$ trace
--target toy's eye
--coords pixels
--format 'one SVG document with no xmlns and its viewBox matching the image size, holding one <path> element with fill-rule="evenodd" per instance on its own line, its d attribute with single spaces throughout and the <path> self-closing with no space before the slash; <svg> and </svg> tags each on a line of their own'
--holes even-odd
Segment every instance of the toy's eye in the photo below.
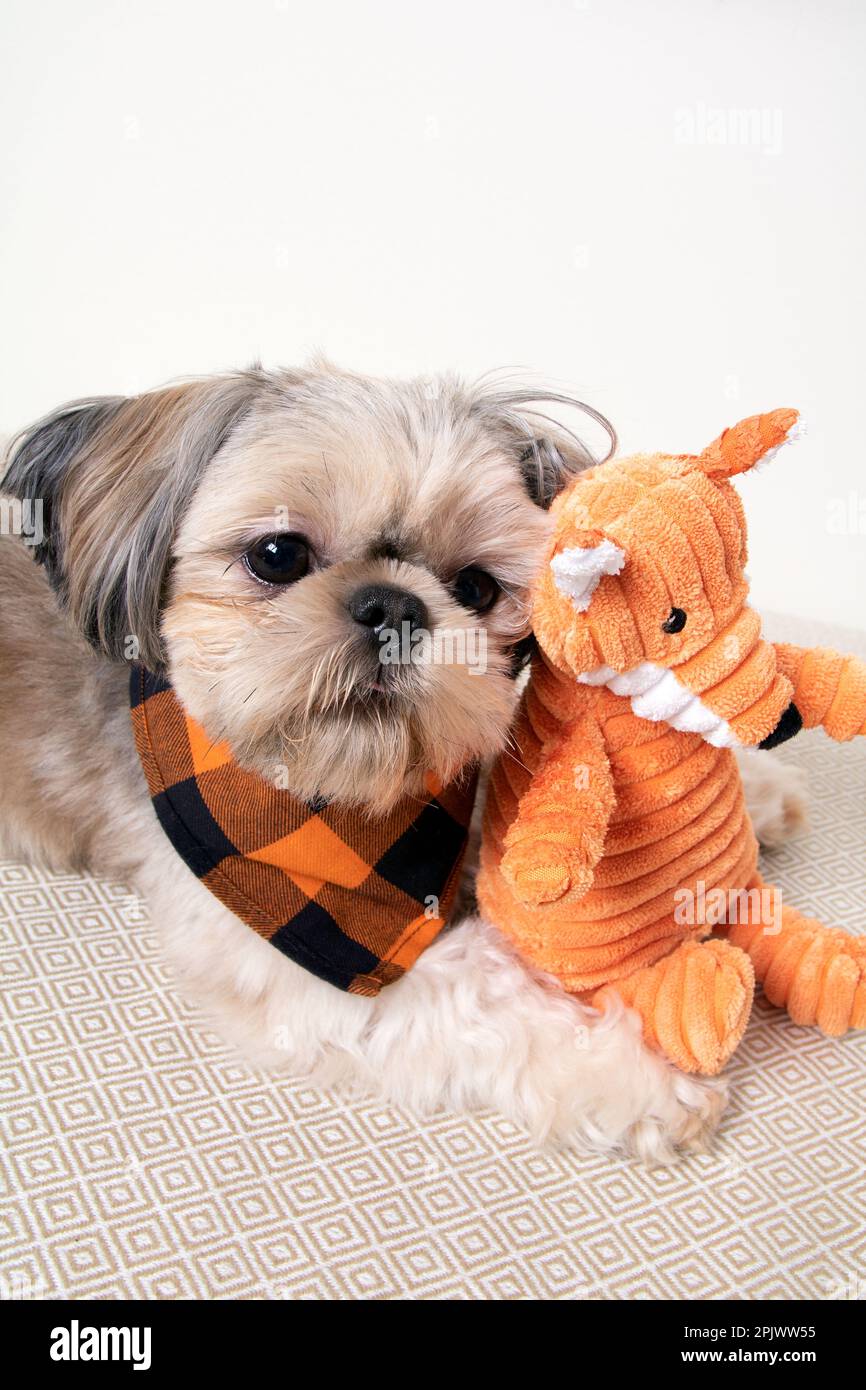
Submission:
<svg viewBox="0 0 866 1390">
<path fill-rule="evenodd" d="M 685 611 L 677 607 L 673 607 L 668 618 L 662 624 L 662 630 L 669 634 L 679 633 L 686 626 L 687 616 Z"/>
<path fill-rule="evenodd" d="M 302 536 L 285 533 L 262 537 L 248 549 L 244 556 L 245 565 L 257 579 L 276 585 L 284 585 L 293 583 L 305 576 L 310 568 L 310 547 Z"/>
</svg>

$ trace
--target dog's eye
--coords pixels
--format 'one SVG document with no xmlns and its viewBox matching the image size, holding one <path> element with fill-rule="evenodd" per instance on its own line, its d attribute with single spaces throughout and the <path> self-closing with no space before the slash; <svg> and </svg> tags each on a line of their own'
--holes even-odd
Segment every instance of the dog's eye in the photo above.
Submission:
<svg viewBox="0 0 866 1390">
<path fill-rule="evenodd" d="M 293 583 L 307 575 L 310 565 L 310 549 L 304 537 L 291 534 L 281 533 L 262 538 L 253 544 L 244 555 L 245 564 L 254 576 L 270 584 L 284 585 Z"/>
<path fill-rule="evenodd" d="M 679 633 L 686 626 L 687 616 L 685 611 L 677 607 L 673 607 L 668 618 L 661 625 L 664 632 L 671 634 Z"/>
<path fill-rule="evenodd" d="M 453 584 L 453 594 L 461 605 L 480 613 L 488 611 L 496 601 L 500 591 L 497 581 L 483 570 L 473 567 L 466 567 L 458 573 Z"/>
</svg>

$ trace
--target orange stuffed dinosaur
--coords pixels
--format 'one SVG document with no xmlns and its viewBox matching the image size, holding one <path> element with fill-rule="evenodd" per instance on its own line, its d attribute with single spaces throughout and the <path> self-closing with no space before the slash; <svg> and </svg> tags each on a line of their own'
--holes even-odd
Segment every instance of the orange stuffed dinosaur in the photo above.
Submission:
<svg viewBox="0 0 866 1390">
<path fill-rule="evenodd" d="M 537 966 L 559 978 L 566 989 L 602 1008 L 611 988 L 641 1016 L 646 1040 L 685 1071 L 713 1074 L 721 1069 L 745 1031 L 757 976 L 771 1002 L 786 1007 L 792 1019 L 835 1035 L 866 1024 L 866 942 L 805 918 L 757 874 L 758 847 L 746 809 L 733 746 L 772 746 L 801 728 L 820 725 L 838 741 L 866 732 L 866 663 L 822 649 L 807 650 L 762 640 L 759 617 L 747 604 L 745 520 L 741 502 L 729 479 L 769 457 L 796 432 L 797 412 L 780 410 L 740 422 L 697 456 L 640 456 L 608 462 L 579 476 L 556 504 L 553 554 L 536 588 L 533 623 L 539 646 L 515 733 L 518 756 L 504 754 L 492 772 L 487 801 L 478 890 L 481 907 Z"/>
</svg>

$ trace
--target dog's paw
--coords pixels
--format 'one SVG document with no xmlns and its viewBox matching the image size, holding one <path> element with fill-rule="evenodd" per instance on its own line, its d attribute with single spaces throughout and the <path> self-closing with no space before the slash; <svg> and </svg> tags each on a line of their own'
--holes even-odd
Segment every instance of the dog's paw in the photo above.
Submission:
<svg viewBox="0 0 866 1390">
<path fill-rule="evenodd" d="M 650 1167 L 670 1164 L 688 1153 L 706 1151 L 726 1109 L 728 1098 L 728 1082 L 718 1077 L 691 1076 L 672 1070 L 671 1082 L 663 1113 L 646 1115 L 633 1125 L 628 1135 L 628 1147 L 640 1161 Z"/>
<path fill-rule="evenodd" d="M 737 755 L 740 768 L 747 807 L 757 838 L 762 846 L 770 848 L 781 844 L 806 825 L 808 805 L 806 791 L 806 777 L 802 769 L 775 758 L 769 753 L 750 750 L 739 750 Z"/>
</svg>

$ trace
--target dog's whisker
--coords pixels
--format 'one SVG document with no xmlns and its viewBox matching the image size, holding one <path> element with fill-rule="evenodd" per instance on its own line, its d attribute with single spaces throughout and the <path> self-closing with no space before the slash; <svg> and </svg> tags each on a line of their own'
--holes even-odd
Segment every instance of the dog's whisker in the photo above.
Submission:
<svg viewBox="0 0 866 1390">
<path fill-rule="evenodd" d="M 503 749 L 503 756 L 507 757 L 512 761 L 516 763 L 530 775 L 532 775 L 531 770 L 525 763 L 508 749 Z"/>
</svg>

